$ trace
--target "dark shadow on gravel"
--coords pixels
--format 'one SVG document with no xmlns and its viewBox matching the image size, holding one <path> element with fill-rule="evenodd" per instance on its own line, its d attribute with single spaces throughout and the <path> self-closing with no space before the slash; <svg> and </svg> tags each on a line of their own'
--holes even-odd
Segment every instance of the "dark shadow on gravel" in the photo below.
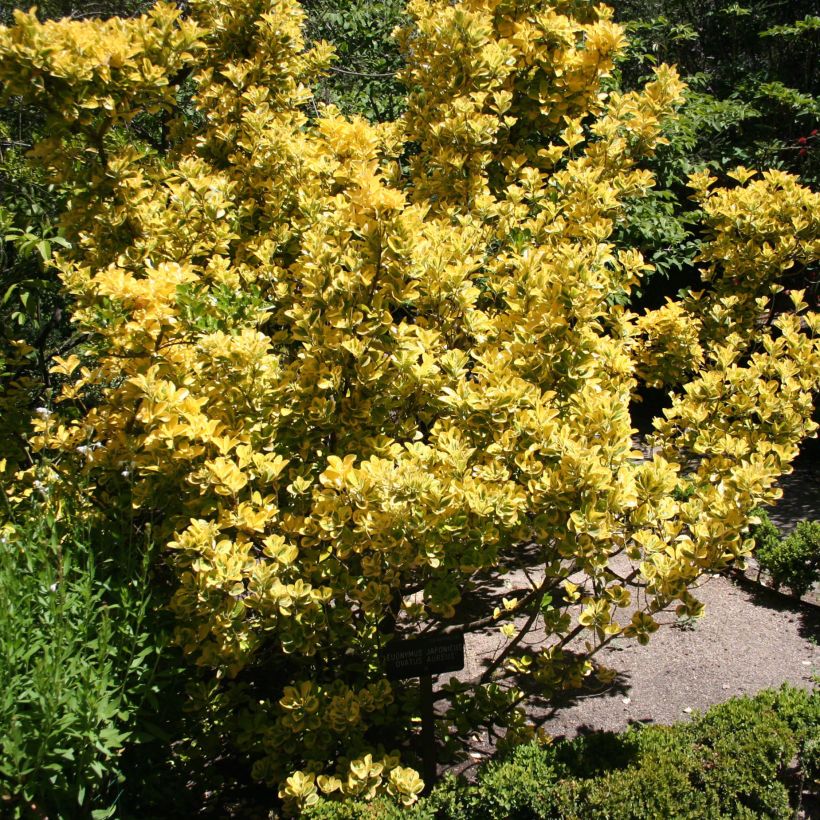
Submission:
<svg viewBox="0 0 820 820">
<path fill-rule="evenodd" d="M 534 726 L 540 728 L 566 710 L 571 709 L 591 699 L 604 701 L 627 697 L 632 689 L 630 673 L 619 672 L 610 684 L 597 686 L 586 685 L 578 689 L 560 693 L 550 698 L 530 694 L 527 701 L 527 713 Z M 508 679 L 525 691 L 529 691 L 534 684 L 524 676 L 513 676 Z M 575 730 L 580 734 L 600 731 L 600 727 L 596 727 L 582 724 Z M 556 735 L 556 739 L 560 739 L 564 735 Z"/>
<path fill-rule="evenodd" d="M 786 533 L 790 532 L 800 520 L 820 518 L 820 439 L 809 439 L 802 444 L 800 453 L 793 463 L 793 473 L 781 478 L 778 484 L 783 491 L 783 497 L 773 506 L 766 509 L 772 521 Z"/>
<path fill-rule="evenodd" d="M 742 575 L 738 574 L 733 576 L 733 580 L 748 596 L 751 603 L 780 613 L 790 620 L 797 621 L 799 636 L 810 641 L 820 639 L 820 607 L 799 601 L 786 593 L 777 591 L 754 582 Z"/>
</svg>

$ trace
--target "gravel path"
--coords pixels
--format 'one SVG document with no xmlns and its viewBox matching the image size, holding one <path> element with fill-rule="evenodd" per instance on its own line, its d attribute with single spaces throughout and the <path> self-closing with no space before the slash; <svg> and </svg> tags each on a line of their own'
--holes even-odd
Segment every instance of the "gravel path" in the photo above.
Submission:
<svg viewBox="0 0 820 820">
<path fill-rule="evenodd" d="M 601 653 L 601 662 L 620 671 L 613 687 L 599 696 L 577 698 L 544 713 L 544 727 L 551 735 L 572 735 L 594 729 L 620 731 L 633 722 L 672 723 L 686 718 L 692 710 L 703 710 L 732 696 L 753 694 L 767 687 L 778 687 L 784 682 L 810 689 L 813 675 L 820 673 L 820 649 L 811 639 L 820 635 L 820 612 L 791 602 L 776 593 L 718 577 L 704 585 L 697 596 L 707 605 L 707 615 L 690 628 L 671 627 L 659 630 L 645 648 L 633 641 L 616 641 Z"/>
</svg>

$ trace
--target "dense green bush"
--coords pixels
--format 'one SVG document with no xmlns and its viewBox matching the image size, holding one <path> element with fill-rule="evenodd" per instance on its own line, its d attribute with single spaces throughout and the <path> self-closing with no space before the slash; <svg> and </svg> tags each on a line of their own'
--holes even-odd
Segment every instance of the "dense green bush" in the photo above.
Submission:
<svg viewBox="0 0 820 820">
<path fill-rule="evenodd" d="M 753 516 L 759 522 L 752 526 L 751 533 L 755 543 L 755 557 L 761 562 L 761 556 L 776 550 L 781 540 L 781 534 L 779 528 L 774 523 L 766 511 L 762 508 L 758 508 L 753 511 Z"/>
<path fill-rule="evenodd" d="M 814 584 L 820 581 L 820 521 L 800 521 L 794 531 L 784 538 L 764 511 L 756 511 L 761 523 L 754 527 L 753 534 L 756 544 L 755 555 L 762 570 L 770 575 L 776 587 L 787 586 L 796 596 L 802 596 L 811 589 Z"/>
<path fill-rule="evenodd" d="M 30 518 L 23 525 L 6 524 L 0 543 L 0 814 L 4 816 L 104 817 L 113 815 L 123 779 L 122 758 L 127 742 L 134 741 L 138 709 L 156 703 L 157 664 L 165 641 L 152 611 L 155 601 L 147 581 L 148 563 L 121 533 L 92 531 L 55 523 L 49 516 L 38 520 L 38 507 L 33 504 Z"/>
<path fill-rule="evenodd" d="M 384 801 L 370 804 L 321 802 L 307 816 L 324 820 L 390 819 L 406 816 L 415 820 L 455 818 L 611 818 L 615 820 L 644 820 L 651 817 L 700 818 L 791 818 L 799 801 L 787 772 L 796 755 L 806 782 L 817 781 L 817 739 L 820 729 L 820 695 L 785 686 L 778 691 L 765 691 L 752 698 L 737 698 L 714 707 L 685 725 L 633 727 L 621 734 L 595 733 L 550 745 L 526 744 L 480 768 L 475 784 L 449 776 L 443 779 L 429 796 L 407 813 Z"/>
<path fill-rule="evenodd" d="M 375 121 L 392 120 L 404 109 L 405 90 L 395 75 L 404 64 L 398 46 L 391 35 L 394 29 L 407 23 L 404 0 L 348 0 L 343 4 L 335 0 L 307 0 L 301 4 L 308 15 L 306 34 L 311 41 L 326 40 L 334 46 L 336 57 L 328 73 L 317 85 L 314 92 L 318 102 L 335 104 L 348 115 L 360 115 Z"/>
<path fill-rule="evenodd" d="M 812 586 L 820 580 L 820 521 L 800 521 L 793 532 L 783 540 L 781 548 L 771 562 L 769 568 L 776 582 L 790 587 L 796 594 L 801 596 L 810 590 Z"/>
</svg>

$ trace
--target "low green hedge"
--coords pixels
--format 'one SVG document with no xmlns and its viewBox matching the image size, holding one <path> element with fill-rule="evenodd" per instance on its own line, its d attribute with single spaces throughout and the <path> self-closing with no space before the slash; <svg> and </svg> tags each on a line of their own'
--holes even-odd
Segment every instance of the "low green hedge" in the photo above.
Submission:
<svg viewBox="0 0 820 820">
<path fill-rule="evenodd" d="M 796 596 L 801 597 L 820 581 L 820 521 L 800 521 L 792 533 L 782 538 L 780 532 L 763 509 L 755 512 L 761 522 L 752 529 L 752 535 L 756 543 L 754 555 L 763 571 L 770 575 L 776 587 L 788 587 Z"/>
<path fill-rule="evenodd" d="M 306 815 L 314 820 L 364 820 L 474 818 L 525 820 L 532 818 L 607 818 L 613 820 L 663 818 L 792 818 L 799 802 L 799 780 L 816 788 L 819 771 L 820 695 L 785 686 L 777 691 L 765 691 L 753 698 L 737 698 L 715 707 L 685 725 L 634 727 L 620 734 L 596 733 L 548 745 L 535 743 L 519 746 L 504 757 L 485 763 L 473 784 L 451 776 L 444 778 L 429 795 L 407 811 L 385 801 L 368 804 L 321 802 Z"/>
</svg>

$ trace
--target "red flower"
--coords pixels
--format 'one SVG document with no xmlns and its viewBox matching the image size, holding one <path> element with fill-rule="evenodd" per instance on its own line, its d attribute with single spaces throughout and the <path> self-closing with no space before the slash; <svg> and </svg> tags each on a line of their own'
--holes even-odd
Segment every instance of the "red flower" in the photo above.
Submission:
<svg viewBox="0 0 820 820">
<path fill-rule="evenodd" d="M 807 143 L 807 138 L 805 137 L 802 137 L 798 138 L 797 143 L 801 145 L 806 145 Z"/>
<path fill-rule="evenodd" d="M 807 156 L 807 149 L 803 148 L 801 150 L 800 148 L 799 155 L 800 157 L 804 157 Z"/>
</svg>

